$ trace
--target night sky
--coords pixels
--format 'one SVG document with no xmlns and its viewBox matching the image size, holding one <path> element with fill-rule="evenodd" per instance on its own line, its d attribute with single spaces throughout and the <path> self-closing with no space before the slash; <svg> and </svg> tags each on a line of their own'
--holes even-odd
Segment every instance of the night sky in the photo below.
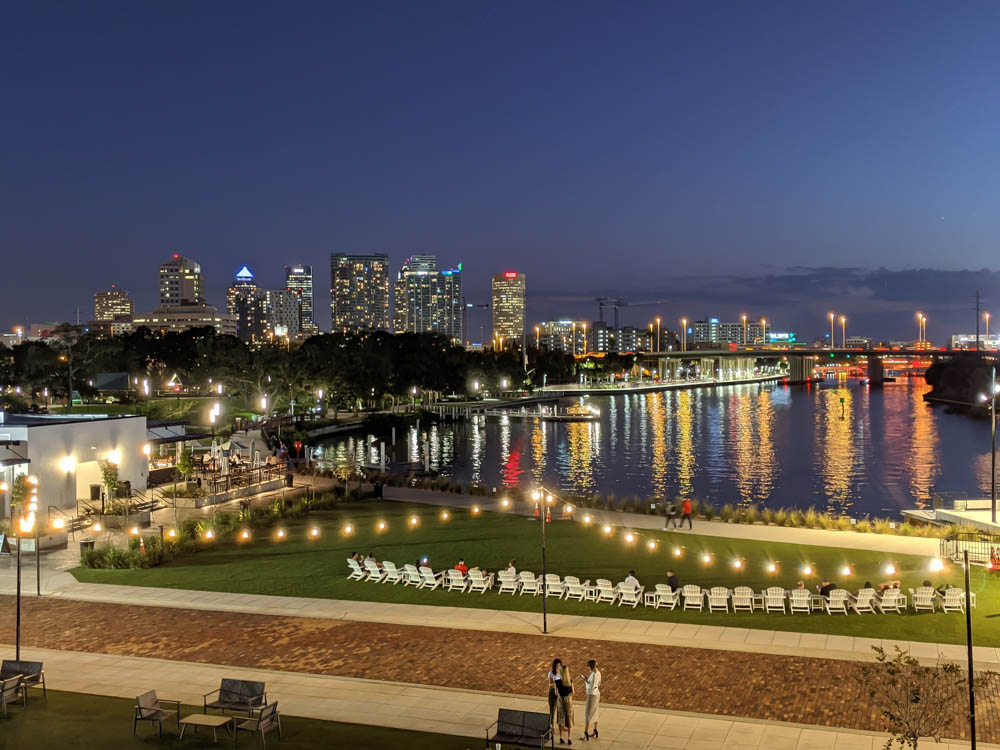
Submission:
<svg viewBox="0 0 1000 750">
<path fill-rule="evenodd" d="M 377 3 L 353 2 L 8 3 L 0 30 L 0 237 L 0 325 L 92 315 L 92 292 L 114 282 L 130 291 L 142 311 L 155 305 L 156 267 L 175 250 L 203 263 L 211 302 L 221 305 L 233 272 L 247 262 L 265 286 L 280 286 L 287 262 L 315 266 L 319 323 L 327 327 L 330 251 L 388 251 L 395 269 L 410 253 L 436 253 L 442 264 L 464 263 L 469 301 L 487 301 L 489 274 L 512 268 L 528 273 L 529 320 L 574 316 L 596 319 L 595 294 L 621 295 L 636 304 L 623 313 L 625 322 L 749 314 L 810 337 L 824 332 L 827 309 L 849 315 L 848 332 L 883 337 L 916 336 L 915 310 L 929 314 L 931 339 L 974 327 L 973 295 L 978 287 L 1000 313 L 1000 279 L 994 271 L 1000 220 L 1000 4 L 993 2 L 684 3 L 654 2 Z"/>
</svg>

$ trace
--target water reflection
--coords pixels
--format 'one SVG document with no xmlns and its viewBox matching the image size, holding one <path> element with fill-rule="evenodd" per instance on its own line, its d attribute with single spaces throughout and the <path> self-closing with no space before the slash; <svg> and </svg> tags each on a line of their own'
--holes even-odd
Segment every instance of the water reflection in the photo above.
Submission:
<svg viewBox="0 0 1000 750">
<path fill-rule="evenodd" d="M 603 412 L 600 422 L 554 423 L 515 416 L 426 425 L 406 430 L 394 458 L 422 466 L 425 440 L 429 443 L 432 467 L 461 481 L 513 487 L 543 484 L 574 494 L 600 492 L 622 496 L 706 497 L 718 503 L 765 503 L 770 506 L 818 507 L 859 515 L 927 503 L 935 493 L 957 491 L 980 496 L 989 492 L 989 424 L 927 406 L 921 398 L 927 387 L 921 382 L 902 382 L 871 390 L 859 387 L 855 380 L 817 387 L 735 386 L 715 391 L 671 391 L 590 399 Z M 321 468 L 378 463 L 378 443 L 387 436 L 341 437 L 321 447 L 319 458 Z"/>
</svg>

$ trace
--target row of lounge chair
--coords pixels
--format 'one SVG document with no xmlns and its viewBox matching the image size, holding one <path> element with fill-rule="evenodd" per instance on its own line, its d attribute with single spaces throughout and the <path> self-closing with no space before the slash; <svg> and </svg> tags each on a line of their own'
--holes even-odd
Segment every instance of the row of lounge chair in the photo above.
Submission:
<svg viewBox="0 0 1000 750">
<path fill-rule="evenodd" d="M 755 611 L 810 614 L 815 611 L 824 611 L 830 614 L 905 612 L 908 605 L 907 596 L 899 589 L 890 589 L 880 592 L 866 587 L 855 593 L 837 588 L 824 597 L 804 589 L 785 590 L 779 587 L 770 587 L 758 593 L 747 587 L 704 589 L 695 585 L 687 585 L 675 590 L 664 584 L 657 584 L 650 592 L 640 585 L 614 584 L 606 579 L 580 581 L 579 577 L 547 574 L 545 580 L 529 571 L 514 573 L 501 571 L 495 575 L 472 569 L 466 575 L 455 569 L 435 572 L 430 567 L 408 564 L 399 569 L 390 561 L 364 560 L 364 567 L 355 560 L 348 559 L 351 580 L 410 585 L 417 587 L 482 594 L 494 587 L 494 579 L 499 594 L 544 595 L 569 600 L 589 601 L 635 607 L 641 604 L 650 607 L 718 612 Z M 965 595 L 963 589 L 949 588 L 942 595 L 931 586 L 909 589 L 913 611 L 965 612 Z M 971 606 L 976 607 L 976 594 L 971 593 Z"/>
<path fill-rule="evenodd" d="M 43 662 L 20 660 L 3 660 L 0 664 L 0 708 L 6 718 L 8 711 L 8 706 L 19 699 L 25 708 L 27 705 L 27 695 L 29 687 L 42 687 L 43 695 L 47 695 Z"/>
</svg>

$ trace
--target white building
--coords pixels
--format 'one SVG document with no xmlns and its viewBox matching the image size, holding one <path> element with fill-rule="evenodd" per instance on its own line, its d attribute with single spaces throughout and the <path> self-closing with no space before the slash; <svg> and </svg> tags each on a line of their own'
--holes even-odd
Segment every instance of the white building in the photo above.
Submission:
<svg viewBox="0 0 1000 750">
<path fill-rule="evenodd" d="M 130 483 L 133 490 L 146 490 L 149 463 L 145 450 L 147 443 L 146 417 L 140 416 L 97 415 L 33 415 L 0 413 L 0 479 L 8 489 L 2 493 L 2 518 L 9 518 L 12 492 L 18 477 L 22 475 L 34 475 L 38 478 L 39 518 L 44 527 L 48 525 L 51 509 L 53 518 L 63 514 L 76 516 L 77 500 L 90 501 L 92 485 L 102 486 L 101 462 L 110 461 L 118 465 L 119 481 Z"/>
</svg>

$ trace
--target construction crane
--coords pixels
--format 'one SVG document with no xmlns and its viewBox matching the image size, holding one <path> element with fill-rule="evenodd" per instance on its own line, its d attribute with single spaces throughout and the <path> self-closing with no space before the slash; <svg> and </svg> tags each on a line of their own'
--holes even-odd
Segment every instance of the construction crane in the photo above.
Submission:
<svg viewBox="0 0 1000 750">
<path fill-rule="evenodd" d="M 599 308 L 599 321 L 604 323 L 604 307 L 612 307 L 614 310 L 614 328 L 617 332 L 619 325 L 619 308 L 629 305 L 622 297 L 609 298 L 605 296 L 595 298 Z"/>
<path fill-rule="evenodd" d="M 462 313 L 463 333 L 468 343 L 469 337 L 467 322 L 467 314 L 469 309 L 479 309 L 488 310 L 490 306 L 488 303 L 478 304 L 468 303 L 463 294 L 462 301 Z M 481 324 L 481 340 L 483 336 L 482 331 L 483 326 Z"/>
</svg>

